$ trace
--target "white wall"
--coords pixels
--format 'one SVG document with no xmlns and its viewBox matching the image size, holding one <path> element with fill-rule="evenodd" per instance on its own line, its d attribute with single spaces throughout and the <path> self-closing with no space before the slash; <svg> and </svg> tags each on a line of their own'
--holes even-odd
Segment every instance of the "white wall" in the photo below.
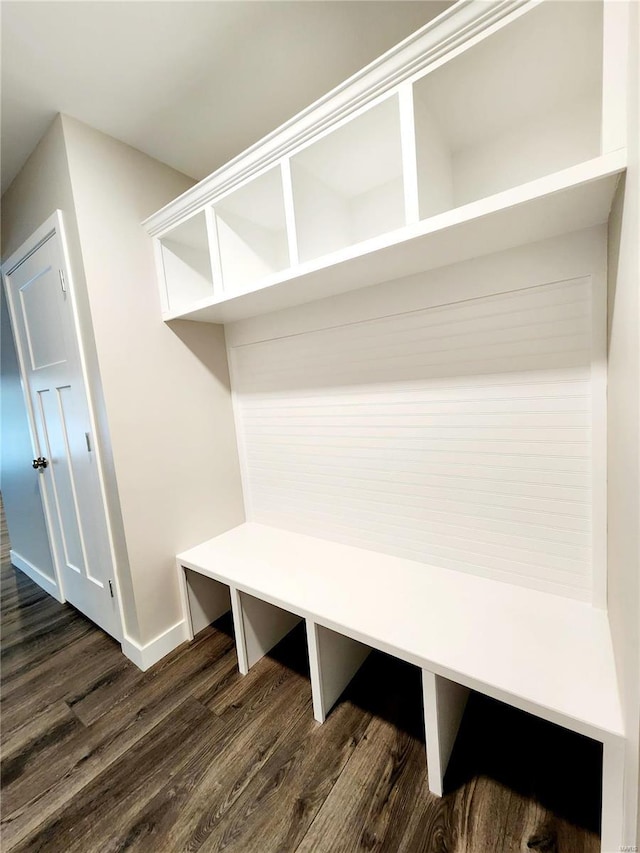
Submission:
<svg viewBox="0 0 640 853">
<path fill-rule="evenodd" d="M 605 353 L 606 230 L 602 227 L 516 249 L 235 324 L 228 332 L 247 509 L 251 520 L 465 572 L 604 605 L 604 430 L 600 429 L 605 407 L 601 368 Z"/>
<path fill-rule="evenodd" d="M 138 632 L 129 637 L 142 648 L 183 620 L 174 557 L 176 553 L 244 521 L 223 328 L 179 320 L 167 326 L 161 320 L 152 244 L 139 222 L 190 186 L 191 180 L 139 152 L 72 119 L 62 117 L 97 356 L 101 377 L 129 561 Z"/>
<path fill-rule="evenodd" d="M 638 807 L 640 735 L 640 373 L 640 174 L 639 160 L 640 128 L 639 112 L 640 6 L 631 2 L 629 122 L 628 139 L 629 163 L 625 186 L 620 188 L 614 203 L 609 230 L 609 368 L 608 391 L 609 415 L 609 449 L 608 606 L 617 661 L 627 736 L 624 803 L 625 843 L 631 845 L 640 843 L 640 811 Z"/>
</svg>

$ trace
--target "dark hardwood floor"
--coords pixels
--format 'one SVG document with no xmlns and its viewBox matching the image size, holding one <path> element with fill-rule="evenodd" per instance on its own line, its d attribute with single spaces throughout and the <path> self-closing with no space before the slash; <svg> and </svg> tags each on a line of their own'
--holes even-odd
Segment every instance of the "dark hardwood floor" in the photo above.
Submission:
<svg viewBox="0 0 640 853">
<path fill-rule="evenodd" d="M 119 646 L 71 607 L 59 605 L 9 564 L 3 528 L 2 587 L 2 851 L 113 853 L 117 851 L 246 851 L 258 853 L 387 851 L 394 853 L 482 853 L 531 850 L 543 853 L 594 853 L 599 849 L 598 832 L 600 752 L 598 745 L 482 697 L 472 696 L 447 776 L 448 794 L 439 801 L 427 791 L 418 670 L 374 652 L 323 726 L 313 722 L 303 631 L 296 629 L 244 679 L 238 675 L 230 622 L 225 618 L 143 674 L 121 654 Z"/>
</svg>

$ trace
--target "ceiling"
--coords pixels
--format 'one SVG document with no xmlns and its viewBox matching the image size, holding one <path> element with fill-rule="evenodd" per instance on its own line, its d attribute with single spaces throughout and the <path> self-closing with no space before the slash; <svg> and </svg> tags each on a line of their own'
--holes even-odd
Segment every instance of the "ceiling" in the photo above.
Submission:
<svg viewBox="0 0 640 853">
<path fill-rule="evenodd" d="M 2 0 L 2 50 L 2 193 L 9 185 L 57 113 L 66 113 L 136 148 L 194 178 L 202 178 L 302 109 L 451 5 L 441 0 L 214 0 L 131 1 L 30 2 Z"/>
</svg>

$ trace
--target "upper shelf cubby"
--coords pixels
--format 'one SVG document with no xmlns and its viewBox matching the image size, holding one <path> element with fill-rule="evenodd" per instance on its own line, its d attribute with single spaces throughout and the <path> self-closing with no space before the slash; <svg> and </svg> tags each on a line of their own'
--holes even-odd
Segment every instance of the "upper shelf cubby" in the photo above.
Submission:
<svg viewBox="0 0 640 853">
<path fill-rule="evenodd" d="M 405 224 L 402 154 L 398 97 L 393 95 L 312 144 L 291 158 L 292 187 L 299 259 L 304 262 L 399 228 Z"/>
<path fill-rule="evenodd" d="M 602 4 L 595 2 L 545 2 L 414 83 L 414 104 L 420 219 L 452 209 L 591 159 L 600 154 L 602 83 Z"/>
<path fill-rule="evenodd" d="M 169 312 L 176 312 L 205 299 L 213 297 L 214 291 L 209 245 L 208 231 L 205 213 L 201 212 L 173 228 L 161 236 L 159 241 L 166 300 Z"/>
<path fill-rule="evenodd" d="M 613 0 L 500 0 L 460 0 L 428 25 L 153 216 L 145 224 L 160 247 L 157 253 L 165 320 L 181 317 L 214 322 L 227 322 L 296 305 L 606 222 L 618 179 L 626 164 L 626 6 Z"/>
<path fill-rule="evenodd" d="M 282 184 L 280 167 L 276 167 L 226 196 L 214 205 L 217 235 L 224 290 L 226 293 L 239 291 L 286 268 L 290 262 Z"/>
</svg>

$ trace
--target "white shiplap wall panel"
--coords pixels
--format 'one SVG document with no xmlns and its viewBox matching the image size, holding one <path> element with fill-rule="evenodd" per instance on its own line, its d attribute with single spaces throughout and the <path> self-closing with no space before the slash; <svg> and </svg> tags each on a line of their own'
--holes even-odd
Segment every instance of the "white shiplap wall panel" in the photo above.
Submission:
<svg viewBox="0 0 640 853">
<path fill-rule="evenodd" d="M 386 316 L 231 347 L 236 409 L 247 499 L 251 520 L 586 600 L 592 600 L 592 313 L 590 276 Z"/>
</svg>

